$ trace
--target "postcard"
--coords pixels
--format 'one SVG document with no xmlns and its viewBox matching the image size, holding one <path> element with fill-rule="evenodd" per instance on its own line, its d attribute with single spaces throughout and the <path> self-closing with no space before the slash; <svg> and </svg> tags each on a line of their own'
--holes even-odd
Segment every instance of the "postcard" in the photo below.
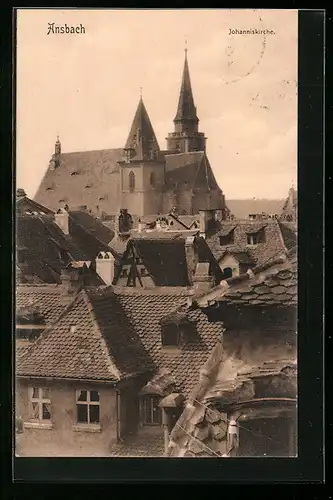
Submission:
<svg viewBox="0 0 333 500">
<path fill-rule="evenodd" d="M 297 372 L 297 252 L 298 188 L 297 162 L 298 112 L 298 10 L 156 9 L 21 9 L 17 10 L 16 89 L 16 234 L 15 457 L 147 457 L 182 458 L 297 457 Z"/>
</svg>

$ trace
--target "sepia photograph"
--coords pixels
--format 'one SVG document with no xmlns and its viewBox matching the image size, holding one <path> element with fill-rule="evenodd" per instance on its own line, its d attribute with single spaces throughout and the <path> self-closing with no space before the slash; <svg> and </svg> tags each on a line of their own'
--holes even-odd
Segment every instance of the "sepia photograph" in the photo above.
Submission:
<svg viewBox="0 0 333 500">
<path fill-rule="evenodd" d="M 16 12 L 16 189 L 15 388 L 15 420 L 14 453 L 16 457 L 262 458 L 298 456 L 297 270 L 298 170 L 298 10 L 216 9 L 21 9 Z"/>
</svg>

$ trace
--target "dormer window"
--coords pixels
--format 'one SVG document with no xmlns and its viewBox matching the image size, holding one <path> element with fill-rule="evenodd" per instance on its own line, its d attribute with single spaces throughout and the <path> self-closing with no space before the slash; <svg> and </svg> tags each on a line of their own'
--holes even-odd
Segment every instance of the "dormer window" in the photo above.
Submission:
<svg viewBox="0 0 333 500">
<path fill-rule="evenodd" d="M 247 236 L 247 244 L 253 246 L 251 245 L 255 245 L 266 242 L 265 241 L 265 233 L 263 229 L 259 231 L 254 233 L 248 233 Z"/>
<path fill-rule="evenodd" d="M 233 230 L 228 233 L 228 234 L 220 236 L 219 237 L 219 241 L 221 246 L 223 246 L 230 245 L 234 243 L 234 232 Z"/>
<path fill-rule="evenodd" d="M 77 171 L 73 171 L 71 174 L 72 176 L 79 175 L 79 172 Z"/>
<path fill-rule="evenodd" d="M 161 338 L 162 346 L 169 347 L 179 347 L 180 341 L 180 337 L 178 329 L 176 324 L 167 324 L 162 327 Z"/>
</svg>

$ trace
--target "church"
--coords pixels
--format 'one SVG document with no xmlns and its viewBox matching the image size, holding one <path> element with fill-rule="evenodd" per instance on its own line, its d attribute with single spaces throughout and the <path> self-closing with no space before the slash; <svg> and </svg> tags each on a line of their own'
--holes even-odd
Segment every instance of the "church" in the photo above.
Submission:
<svg viewBox="0 0 333 500">
<path fill-rule="evenodd" d="M 47 170 L 35 196 L 35 201 L 54 211 L 64 207 L 73 210 L 84 209 L 101 218 L 113 215 L 124 209 L 134 216 L 142 216 L 169 213 L 173 208 L 181 215 L 197 214 L 201 210 L 219 210 L 223 217 L 227 212 L 224 194 L 218 185 L 206 154 L 206 138 L 204 133 L 199 131 L 199 121 L 192 91 L 187 54 L 185 48 L 185 58 L 178 105 L 174 123 L 174 131 L 168 134 L 166 141 L 167 149 L 161 151 L 151 122 L 141 95 L 126 144 L 122 148 L 79 152 L 62 153 L 58 137 L 52 157 Z"/>
</svg>

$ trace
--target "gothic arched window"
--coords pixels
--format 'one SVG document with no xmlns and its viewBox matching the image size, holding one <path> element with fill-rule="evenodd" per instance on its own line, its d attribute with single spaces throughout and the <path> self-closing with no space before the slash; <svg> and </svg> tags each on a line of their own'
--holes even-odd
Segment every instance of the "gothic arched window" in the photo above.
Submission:
<svg viewBox="0 0 333 500">
<path fill-rule="evenodd" d="M 130 191 L 134 191 L 135 187 L 135 175 L 133 171 L 132 170 L 129 174 L 129 189 Z"/>
</svg>

